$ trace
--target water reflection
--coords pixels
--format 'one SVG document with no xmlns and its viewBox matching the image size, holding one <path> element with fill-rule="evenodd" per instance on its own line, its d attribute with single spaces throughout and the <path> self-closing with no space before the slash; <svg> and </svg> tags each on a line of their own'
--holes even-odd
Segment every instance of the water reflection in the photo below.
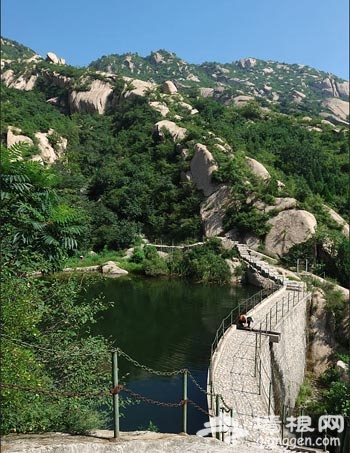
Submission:
<svg viewBox="0 0 350 453">
<path fill-rule="evenodd" d="M 100 320 L 94 327 L 94 333 L 103 335 L 115 341 L 116 345 L 137 361 L 155 370 L 167 371 L 188 368 L 205 389 L 208 363 L 211 343 L 220 322 L 238 302 L 257 291 L 253 287 L 235 288 L 228 286 L 222 287 L 201 285 L 179 280 L 132 278 L 128 277 L 116 279 L 103 279 L 89 288 L 88 298 L 103 293 L 107 301 L 114 301 L 114 306 L 104 312 Z M 119 362 L 120 376 L 124 376 L 126 385 L 131 389 L 150 398 L 162 401 L 176 402 L 182 399 L 182 376 L 166 378 L 150 374 L 120 357 Z M 163 432 L 181 432 L 181 409 L 163 408 L 143 403 L 127 409 L 121 423 L 121 430 L 131 430 L 147 427 L 150 420 Z M 193 433 L 202 428 L 207 417 L 196 409 L 189 408 L 189 432 Z M 189 380 L 189 397 L 206 409 L 206 396 Z"/>
</svg>

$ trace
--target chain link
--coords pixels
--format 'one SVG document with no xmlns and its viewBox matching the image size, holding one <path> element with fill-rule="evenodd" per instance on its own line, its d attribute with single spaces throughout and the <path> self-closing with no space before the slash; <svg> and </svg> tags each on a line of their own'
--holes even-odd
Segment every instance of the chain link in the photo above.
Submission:
<svg viewBox="0 0 350 453">
<path fill-rule="evenodd" d="M 207 392 L 198 382 L 194 377 L 190 371 L 188 369 L 188 375 L 194 384 L 200 391 L 206 395 L 210 395 L 211 394 Z"/>
<path fill-rule="evenodd" d="M 182 400 L 178 403 L 174 403 L 162 402 L 145 397 L 131 390 L 124 387 L 123 386 L 123 391 L 127 392 L 129 394 L 134 398 L 143 402 L 144 402 L 162 407 L 180 407 L 184 405 L 186 401 Z"/>
<path fill-rule="evenodd" d="M 192 400 L 191 399 L 187 399 L 187 402 L 197 409 L 199 411 L 203 413 L 209 417 L 213 417 L 215 416 L 211 414 L 206 410 L 204 409 Z"/>
<path fill-rule="evenodd" d="M 132 358 L 127 354 L 119 348 L 116 348 L 115 351 L 135 366 L 141 368 L 146 371 L 153 374 L 160 376 L 173 376 L 181 374 L 185 374 L 183 373 L 188 370 L 185 369 L 178 370 L 172 371 L 167 372 L 165 371 L 160 371 L 154 370 L 146 366 L 139 363 L 139 362 Z"/>
</svg>

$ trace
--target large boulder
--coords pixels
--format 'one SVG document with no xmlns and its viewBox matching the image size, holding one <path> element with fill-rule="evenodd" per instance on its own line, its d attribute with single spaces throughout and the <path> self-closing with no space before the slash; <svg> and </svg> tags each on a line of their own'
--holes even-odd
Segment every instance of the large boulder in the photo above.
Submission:
<svg viewBox="0 0 350 453">
<path fill-rule="evenodd" d="M 62 65 L 65 65 L 66 63 L 65 59 L 63 58 L 58 58 L 56 54 L 52 52 L 48 52 L 47 54 L 46 61 L 50 62 L 51 63 Z"/>
<path fill-rule="evenodd" d="M 247 157 L 246 156 L 246 160 L 247 162 L 249 167 L 253 174 L 264 180 L 268 180 L 270 179 L 270 175 L 266 168 L 260 163 L 254 159 Z"/>
<path fill-rule="evenodd" d="M 101 266 L 101 270 L 103 274 L 110 276 L 116 276 L 127 275 L 128 273 L 129 272 L 125 270 L 120 268 L 115 261 L 108 261 Z"/>
<path fill-rule="evenodd" d="M 291 247 L 306 241 L 315 233 L 317 222 L 314 215 L 304 210 L 291 209 L 281 212 L 267 222 L 271 227 L 265 239 L 265 247 L 268 252 L 280 256 L 287 254 Z"/>
<path fill-rule="evenodd" d="M 134 79 L 127 77 L 122 78 L 127 82 L 127 86 L 125 91 L 123 95 L 125 99 L 126 98 L 133 96 L 145 96 L 146 93 L 153 90 L 157 87 L 157 85 L 151 82 L 149 82 L 137 79 Z"/>
<path fill-rule="evenodd" d="M 197 189 L 202 190 L 205 196 L 210 196 L 217 188 L 216 184 L 212 184 L 212 175 L 218 168 L 214 160 L 213 155 L 209 151 L 205 145 L 197 143 L 194 148 L 194 155 L 191 161 L 191 170 L 192 178 L 196 185 Z"/>
<path fill-rule="evenodd" d="M 324 206 L 324 207 L 327 211 L 332 219 L 340 226 L 342 227 L 342 231 L 345 236 L 349 237 L 349 224 L 336 212 L 331 208 L 325 205 Z"/>
<path fill-rule="evenodd" d="M 162 86 L 162 89 L 163 93 L 171 95 L 177 93 L 178 90 L 177 89 L 175 85 L 172 81 L 165 81 Z"/>
<path fill-rule="evenodd" d="M 12 126 L 8 126 L 6 141 L 6 144 L 8 148 L 17 143 L 24 142 L 22 143 L 27 143 L 28 145 L 32 146 L 34 145 L 33 140 L 28 137 L 24 135 L 21 135 L 21 129 Z"/>
<path fill-rule="evenodd" d="M 150 104 L 150 106 L 160 113 L 162 117 L 166 117 L 170 111 L 168 107 L 165 103 L 157 101 L 152 101 L 148 104 Z"/>
<path fill-rule="evenodd" d="M 179 141 L 186 137 L 187 131 L 187 129 L 177 126 L 174 122 L 167 120 L 162 120 L 158 122 L 154 125 L 154 127 L 153 132 L 159 140 L 163 140 L 164 138 L 164 131 L 168 132 L 171 136 L 174 141 Z"/>
<path fill-rule="evenodd" d="M 54 129 L 49 129 L 48 133 L 36 132 L 35 136 L 38 141 L 38 146 L 40 154 L 32 158 L 32 160 L 50 164 L 55 162 L 58 158 L 62 156 L 66 150 L 67 146 L 67 138 L 59 137 L 56 144 L 54 148 L 50 142 L 50 138 L 54 133 Z"/>
</svg>

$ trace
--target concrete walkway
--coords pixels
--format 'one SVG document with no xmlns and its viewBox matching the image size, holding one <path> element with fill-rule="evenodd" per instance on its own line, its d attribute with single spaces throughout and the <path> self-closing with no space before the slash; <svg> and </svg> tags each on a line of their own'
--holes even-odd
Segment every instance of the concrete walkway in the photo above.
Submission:
<svg viewBox="0 0 350 453">
<path fill-rule="evenodd" d="M 213 393 L 222 395 L 223 399 L 228 407 L 233 408 L 233 414 L 234 426 L 239 428 L 240 437 L 233 439 L 233 444 L 245 448 L 249 445 L 256 448 L 257 443 L 261 445 L 262 451 L 264 445 L 270 445 L 269 451 L 283 452 L 283 448 L 277 445 L 280 438 L 279 424 L 274 425 L 273 411 L 270 419 L 266 399 L 259 392 L 259 384 L 258 373 L 255 367 L 255 359 L 257 339 L 260 336 L 252 331 L 238 330 L 234 324 L 225 332 L 224 336 L 220 341 L 212 360 L 212 371 Z M 287 289 L 286 285 L 284 287 L 266 299 L 248 313 L 254 318 L 253 328 L 258 330 L 261 322 L 262 329 L 266 329 L 266 315 L 272 320 L 268 324 L 268 330 L 273 330 L 277 320 L 282 319 L 282 311 L 287 312 L 288 303 L 291 311 L 293 306 L 293 299 L 295 304 L 304 297 L 302 292 Z M 232 441 L 226 434 L 225 442 Z M 268 337 L 264 336 L 262 341 L 268 341 Z M 212 428 L 216 421 L 212 419 Z"/>
</svg>

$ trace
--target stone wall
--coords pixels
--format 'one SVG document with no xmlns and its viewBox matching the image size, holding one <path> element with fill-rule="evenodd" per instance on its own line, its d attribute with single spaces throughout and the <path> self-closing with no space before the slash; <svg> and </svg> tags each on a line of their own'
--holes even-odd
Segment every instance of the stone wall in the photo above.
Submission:
<svg viewBox="0 0 350 453">
<path fill-rule="evenodd" d="M 281 413 L 281 408 L 282 404 L 294 407 L 304 376 L 306 365 L 307 343 L 307 305 L 308 295 L 302 298 L 300 294 L 301 300 L 296 305 L 276 326 L 275 330 L 281 332 L 279 343 L 272 343 L 270 347 L 271 355 L 271 362 L 273 374 L 273 384 L 275 408 L 275 413 Z"/>
</svg>

